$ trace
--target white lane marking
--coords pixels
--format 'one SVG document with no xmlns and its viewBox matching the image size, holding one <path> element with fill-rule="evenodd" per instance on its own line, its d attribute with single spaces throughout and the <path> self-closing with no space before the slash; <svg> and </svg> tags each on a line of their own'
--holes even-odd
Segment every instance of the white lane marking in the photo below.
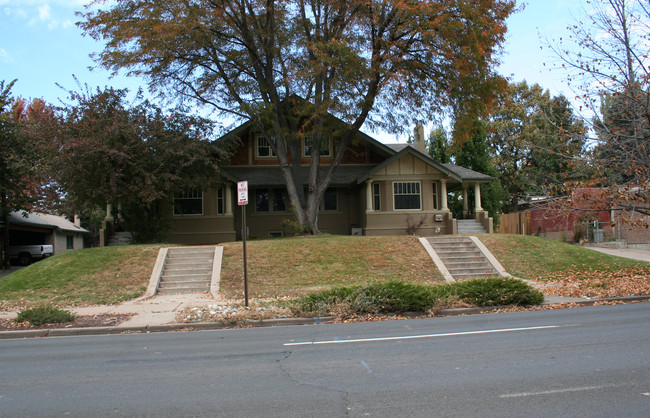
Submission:
<svg viewBox="0 0 650 418">
<path fill-rule="evenodd" d="M 512 398 L 523 397 L 536 396 L 557 394 L 575 392 L 587 391 L 594 390 L 598 390 L 615 387 L 622 386 L 621 384 L 612 384 L 610 385 L 605 385 L 591 386 L 568 388 L 560 389 L 543 391 L 533 392 L 525 392 L 499 395 L 499 398 Z"/>
<path fill-rule="evenodd" d="M 417 335 L 390 337 L 365 338 L 361 339 L 337 340 L 314 341 L 300 342 L 291 342 L 282 344 L 285 346 L 319 345 L 328 344 L 358 343 L 365 342 L 391 341 L 430 338 L 452 336 L 457 336 L 481 334 L 486 334 L 535 330 L 558 328 L 570 326 L 576 326 L 575 325 L 563 325 L 565 326 L 555 325 L 518 328 L 499 329 L 472 331 L 448 333 Z"/>
</svg>

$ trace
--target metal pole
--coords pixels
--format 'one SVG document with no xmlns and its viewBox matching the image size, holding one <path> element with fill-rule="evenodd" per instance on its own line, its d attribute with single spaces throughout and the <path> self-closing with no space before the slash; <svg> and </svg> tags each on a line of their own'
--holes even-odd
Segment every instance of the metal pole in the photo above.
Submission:
<svg viewBox="0 0 650 418">
<path fill-rule="evenodd" d="M 249 304 L 248 301 L 248 294 L 247 271 L 247 260 L 246 243 L 247 233 L 246 220 L 245 205 L 242 205 L 242 225 L 243 225 L 242 229 L 243 251 L 243 257 L 244 279 L 244 287 L 245 305 L 247 308 Z"/>
</svg>

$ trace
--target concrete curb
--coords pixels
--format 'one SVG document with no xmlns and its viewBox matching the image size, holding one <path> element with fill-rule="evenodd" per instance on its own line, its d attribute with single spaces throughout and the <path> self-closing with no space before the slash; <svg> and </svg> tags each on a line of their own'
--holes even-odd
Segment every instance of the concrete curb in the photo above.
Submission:
<svg viewBox="0 0 650 418">
<path fill-rule="evenodd" d="M 104 327 L 64 328 L 7 331 L 0 331 L 0 339 L 20 339 L 44 337 L 80 336 L 95 335 L 106 335 L 138 333 L 168 332 L 186 330 L 215 330 L 232 328 L 236 325 L 246 327 L 264 327 L 310 325 L 323 323 L 334 320 L 336 317 L 326 317 L 302 318 L 289 318 L 254 320 L 243 323 L 202 322 L 192 323 L 175 323 L 160 325 L 153 325 L 137 327 L 122 327 L 118 326 Z M 602 302 L 627 302 L 650 301 L 650 296 L 631 296 L 622 297 L 561 302 L 544 302 L 540 306 L 568 304 L 587 306 Z M 457 308 L 444 309 L 436 312 L 436 316 L 455 316 L 481 314 L 497 311 L 509 306 Z"/>
</svg>

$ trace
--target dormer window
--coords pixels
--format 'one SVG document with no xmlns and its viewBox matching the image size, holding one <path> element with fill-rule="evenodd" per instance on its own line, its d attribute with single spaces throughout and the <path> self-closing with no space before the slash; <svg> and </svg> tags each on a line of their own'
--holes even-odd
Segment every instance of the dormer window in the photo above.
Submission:
<svg viewBox="0 0 650 418">
<path fill-rule="evenodd" d="M 329 138 L 322 137 L 320 145 L 320 155 L 328 157 L 331 156 L 331 151 Z M 313 136 L 304 136 L 304 156 L 307 157 L 311 156 L 312 150 L 312 146 Z"/>
<path fill-rule="evenodd" d="M 264 158 L 271 157 L 275 157 L 276 155 L 273 150 L 269 141 L 266 137 L 262 136 L 258 136 L 256 139 L 256 144 L 257 156 Z"/>
</svg>

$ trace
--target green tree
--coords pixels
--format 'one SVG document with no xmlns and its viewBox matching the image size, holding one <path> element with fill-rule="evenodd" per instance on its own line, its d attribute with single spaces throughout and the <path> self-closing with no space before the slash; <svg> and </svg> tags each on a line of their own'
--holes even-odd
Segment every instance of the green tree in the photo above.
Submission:
<svg viewBox="0 0 650 418">
<path fill-rule="evenodd" d="M 66 108 L 61 121 L 62 130 L 56 162 L 57 178 L 66 196 L 76 208 L 89 212 L 108 203 L 121 203 L 127 229 L 132 230 L 137 241 L 150 241 L 163 239 L 166 218 L 160 211 L 160 204 L 175 192 L 187 188 L 207 185 L 218 169 L 218 161 L 225 153 L 209 142 L 212 132 L 212 123 L 202 118 L 189 117 L 177 109 L 167 113 L 146 101 L 133 105 L 125 104 L 126 90 L 108 89 L 94 93 L 71 93 L 76 103 Z"/>
<path fill-rule="evenodd" d="M 536 84 L 530 86 L 524 81 L 511 84 L 492 113 L 487 124 L 488 139 L 503 186 L 509 194 L 509 206 L 504 208 L 506 212 L 516 211 L 518 201 L 531 195 L 555 195 L 567 180 L 575 180 L 575 164 L 580 163 L 585 143 L 584 126 L 580 120 L 574 116 L 568 100 L 563 96 L 551 97 L 549 92 Z"/>
<path fill-rule="evenodd" d="M 433 160 L 441 164 L 443 164 L 451 162 L 451 151 L 450 142 L 446 130 L 440 124 L 431 130 L 427 144 L 428 153 Z"/>
<path fill-rule="evenodd" d="M 473 114 L 481 113 L 502 81 L 492 70 L 506 31 L 505 20 L 515 9 L 515 0 L 446 0 L 428 1 L 392 0 L 352 1 L 258 0 L 117 0 L 106 10 L 91 9 L 79 24 L 86 34 L 106 42 L 105 49 L 95 57 L 103 67 L 116 71 L 123 69 L 150 78 L 150 87 L 163 91 L 170 90 L 179 97 L 189 97 L 231 116 L 252 120 L 269 142 L 278 159 L 297 222 L 314 233 L 318 232 L 318 206 L 347 148 L 363 125 L 398 131 L 445 108 L 464 109 Z M 324 175 L 319 175 L 321 141 L 330 135 L 339 138 L 332 161 Z M 308 178 L 303 180 L 300 168 L 301 139 L 311 134 L 313 150 Z M 334 132 L 326 122 L 329 113 L 349 123 L 344 129 Z M 459 131 L 463 120 L 458 120 Z"/>
<path fill-rule="evenodd" d="M 496 221 L 504 204 L 508 198 L 508 194 L 504 189 L 501 183 L 500 177 L 500 173 L 496 167 L 490 146 L 488 142 L 488 137 L 484 122 L 477 121 L 475 125 L 473 135 L 462 144 L 454 154 L 454 163 L 466 167 L 478 172 L 492 176 L 496 179 L 481 186 L 481 200 L 482 206 Z M 458 206 L 463 203 L 458 201 L 451 206 L 458 214 L 463 209 Z M 473 190 L 470 190 L 469 193 L 473 194 Z M 468 197 L 473 199 L 473 195 Z"/>
</svg>

